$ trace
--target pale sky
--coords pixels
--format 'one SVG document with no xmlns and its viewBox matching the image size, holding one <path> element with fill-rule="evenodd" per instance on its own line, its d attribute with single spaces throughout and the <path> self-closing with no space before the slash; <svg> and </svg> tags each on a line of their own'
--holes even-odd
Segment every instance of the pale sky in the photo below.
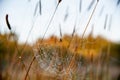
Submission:
<svg viewBox="0 0 120 80">
<path fill-rule="evenodd" d="M 41 0 L 42 4 L 42 15 L 39 14 L 39 9 L 38 7 L 35 17 L 34 14 L 35 9 L 37 2 L 40 0 L 0 0 L 0 32 L 2 33 L 9 32 L 5 20 L 5 15 L 8 14 L 9 16 L 9 21 L 12 27 L 12 31 L 17 33 L 19 36 L 19 41 L 21 42 L 25 42 L 30 30 L 33 24 L 33 28 L 28 39 L 29 44 L 30 43 L 35 41 L 39 38 L 42 37 L 45 31 L 57 4 L 57 1 L 59 0 Z M 58 7 L 54 17 L 45 36 L 46 37 L 48 37 L 53 34 L 59 37 L 59 25 L 61 25 L 62 33 L 65 34 L 71 34 L 76 20 L 76 29 L 77 29 L 76 33 L 80 36 L 83 32 L 90 16 L 92 12 L 97 1 L 95 0 L 94 4 L 93 5 L 89 11 L 87 9 L 92 0 L 82 0 L 82 4 L 81 13 L 79 11 L 79 6 L 80 0 L 62 0 Z M 117 1 L 118 0 L 99 0 L 97 7 L 86 32 L 85 35 L 88 35 L 92 28 L 93 23 L 94 25 L 94 32 L 93 30 L 94 36 L 101 35 L 110 40 L 117 41 L 119 41 L 120 43 L 120 4 L 117 6 L 116 7 Z M 106 29 L 104 29 L 104 25 L 106 14 L 108 14 L 108 19 Z M 111 28 L 109 32 L 108 27 L 109 29 L 110 16 L 112 16 Z M 64 17 L 67 11 L 68 15 L 68 17 L 64 23 Z M 102 7 L 103 9 L 103 11 L 101 15 L 100 14 Z M 103 7 L 104 5 L 104 9 Z"/>
</svg>

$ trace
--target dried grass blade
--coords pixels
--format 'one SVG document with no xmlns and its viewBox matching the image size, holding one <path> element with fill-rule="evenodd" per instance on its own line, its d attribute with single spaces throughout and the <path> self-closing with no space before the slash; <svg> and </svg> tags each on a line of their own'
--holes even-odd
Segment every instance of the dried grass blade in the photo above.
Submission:
<svg viewBox="0 0 120 80">
<path fill-rule="evenodd" d="M 25 77 L 25 79 L 23 80 L 27 80 L 27 77 L 31 67 L 35 59 L 35 58 L 34 56 L 30 64 L 26 74 Z"/>
<path fill-rule="evenodd" d="M 91 15 L 86 26 L 82 35 L 82 40 L 84 36 L 87 29 L 89 25 L 93 15 L 95 11 L 98 4 L 98 1 L 95 6 Z"/>
</svg>

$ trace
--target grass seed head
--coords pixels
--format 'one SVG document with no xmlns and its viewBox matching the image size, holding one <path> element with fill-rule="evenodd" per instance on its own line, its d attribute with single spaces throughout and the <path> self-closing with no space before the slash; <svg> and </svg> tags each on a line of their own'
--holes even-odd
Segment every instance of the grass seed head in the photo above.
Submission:
<svg viewBox="0 0 120 80">
<path fill-rule="evenodd" d="M 6 14 L 6 23 L 8 27 L 9 30 L 11 30 L 11 28 L 8 18 L 8 14 Z"/>
<path fill-rule="evenodd" d="M 62 0 L 58 0 L 58 3 L 61 3 Z"/>
</svg>

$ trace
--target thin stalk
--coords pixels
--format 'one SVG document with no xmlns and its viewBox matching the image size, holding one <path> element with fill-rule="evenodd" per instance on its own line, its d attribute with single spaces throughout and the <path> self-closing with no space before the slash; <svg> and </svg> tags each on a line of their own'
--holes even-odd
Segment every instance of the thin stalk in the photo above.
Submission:
<svg viewBox="0 0 120 80">
<path fill-rule="evenodd" d="M 41 41 L 41 43 L 42 43 L 46 33 L 47 32 L 50 25 L 52 21 L 57 10 L 59 3 L 60 5 L 61 0 L 60 0 L 56 7 L 52 17 L 49 23 L 45 32 Z M 35 59 L 35 56 L 34 56 L 30 64 L 26 74 L 25 77 L 25 79 L 23 80 L 26 80 L 31 67 Z"/>
<path fill-rule="evenodd" d="M 97 6 L 99 1 L 98 0 L 95 6 L 91 15 L 86 26 L 82 35 L 82 42 L 84 37 L 84 36 L 87 29 L 89 25 L 92 18 Z M 82 46 L 82 43 L 81 44 Z"/>
<path fill-rule="evenodd" d="M 24 45 L 21 51 L 21 55 L 20 58 L 22 56 L 25 48 L 27 44 L 27 42 L 33 29 L 35 21 L 33 21 L 32 26 L 29 32 Z"/>
<path fill-rule="evenodd" d="M 92 18 L 97 6 L 99 1 L 98 0 L 95 6 L 91 15 L 86 26 L 84 31 L 82 35 L 82 40 L 83 42 L 83 38 L 87 29 L 90 22 Z M 68 70 L 67 72 L 68 74 L 69 70 L 70 65 L 73 65 L 74 58 L 76 54 L 74 54 L 72 59 L 71 60 L 67 70 Z M 81 43 L 81 45 L 82 45 L 82 44 Z"/>
<path fill-rule="evenodd" d="M 25 76 L 24 80 L 27 80 L 27 77 L 31 68 L 32 65 L 35 59 L 35 56 L 34 56 L 29 66 Z"/>
<path fill-rule="evenodd" d="M 72 38 L 69 42 L 68 46 L 66 47 L 70 48 L 70 46 L 74 37 L 76 30 L 77 18 L 77 16 L 75 22 L 75 23 L 72 34 Z"/>
<path fill-rule="evenodd" d="M 41 43 L 42 43 L 47 32 L 53 19 L 57 10 L 59 3 L 58 3 L 53 14 L 51 18 L 45 31 L 42 38 Z"/>
</svg>

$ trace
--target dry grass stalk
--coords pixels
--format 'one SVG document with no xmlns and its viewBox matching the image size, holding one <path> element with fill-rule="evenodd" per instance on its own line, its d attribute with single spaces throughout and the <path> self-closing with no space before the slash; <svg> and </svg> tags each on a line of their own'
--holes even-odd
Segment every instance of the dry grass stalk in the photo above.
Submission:
<svg viewBox="0 0 120 80">
<path fill-rule="evenodd" d="M 29 79 L 29 74 L 28 74 L 33 62 L 34 62 L 34 60 L 35 56 L 31 62 L 31 65 L 30 63 L 29 67 L 27 71 L 24 63 L 22 59 L 23 53 L 25 48 L 27 44 L 28 39 L 33 28 L 34 22 L 33 23 L 33 24 L 30 30 L 25 43 L 22 49 L 21 50 L 20 52 L 18 49 L 19 55 L 20 53 L 19 58 L 21 62 L 22 62 L 23 66 L 24 67 L 26 71 L 26 75 L 24 80 L 28 79 L 27 78 L 27 75 Z"/>
<path fill-rule="evenodd" d="M 35 58 L 34 56 L 29 66 L 25 76 L 24 80 L 27 80 L 27 77 L 31 68 L 32 65 L 35 59 Z"/>
<path fill-rule="evenodd" d="M 22 57 L 24 50 L 27 44 L 27 42 L 33 29 L 34 27 L 35 21 L 33 21 L 32 26 L 29 32 L 25 42 L 23 48 L 21 50 L 21 57 Z"/>
<path fill-rule="evenodd" d="M 83 39 L 86 31 L 89 25 L 94 13 L 98 4 L 98 0 L 95 6 L 91 15 L 86 26 L 82 35 L 82 39 L 81 46 L 82 46 Z"/>
<path fill-rule="evenodd" d="M 53 14 L 50 20 L 44 33 L 42 38 L 41 43 L 42 43 L 47 32 L 53 19 L 57 10 L 57 9 L 59 5 L 62 0 L 59 0 L 58 4 L 57 5 Z"/>
<path fill-rule="evenodd" d="M 97 2 L 91 15 L 88 22 L 82 35 L 82 40 L 83 42 L 83 38 L 86 31 L 90 22 L 95 11 L 98 4 L 98 0 Z M 74 63 L 72 62 L 74 62 L 74 58 L 76 55 L 75 53 L 72 58 L 68 67 L 67 72 L 68 73 L 70 69 L 70 65 L 71 67 Z M 82 43 L 81 44 L 82 46 Z"/>
<path fill-rule="evenodd" d="M 41 41 L 41 44 L 43 42 L 46 32 L 47 32 L 50 25 L 52 21 L 57 10 L 59 3 L 63 0 L 59 0 L 59 1 L 56 7 L 52 17 L 50 20 L 50 22 L 49 22 L 46 30 Z M 27 71 L 26 76 L 25 74 L 25 79 L 23 80 L 26 80 L 30 69 L 35 59 L 35 55 L 31 62 Z M 32 29 L 31 28 L 31 30 L 32 30 Z"/>
</svg>

